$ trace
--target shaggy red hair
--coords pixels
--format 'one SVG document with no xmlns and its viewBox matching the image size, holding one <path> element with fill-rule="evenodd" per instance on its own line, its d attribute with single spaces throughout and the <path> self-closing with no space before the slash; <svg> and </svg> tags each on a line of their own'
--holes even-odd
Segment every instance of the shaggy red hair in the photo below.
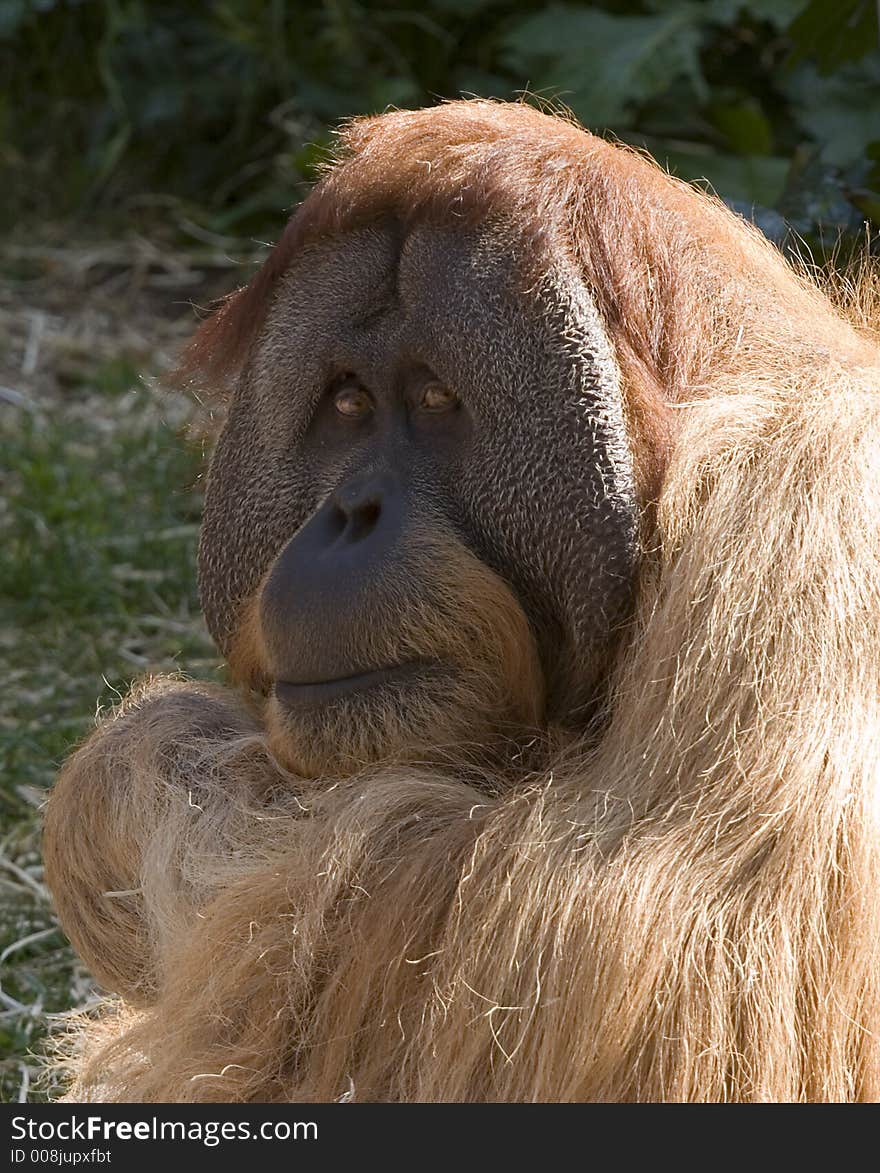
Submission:
<svg viewBox="0 0 880 1173">
<path fill-rule="evenodd" d="M 451 769 L 381 768 L 333 784 L 289 778 L 273 759 L 259 717 L 233 692 L 159 681 L 133 699 L 68 762 L 48 807 L 46 867 L 66 925 L 95 969 L 127 1000 L 81 1030 L 72 1098 L 236 1101 L 355 1099 L 444 1100 L 874 1100 L 880 1098 L 880 457 L 880 357 L 866 299 L 850 321 L 819 287 L 794 272 L 759 234 L 712 198 L 672 179 L 647 160 L 525 106 L 468 102 L 356 121 L 343 132 L 340 160 L 306 200 L 259 274 L 202 327 L 184 362 L 191 378 L 226 379 L 245 364 L 279 279 L 305 242 L 386 215 L 460 221 L 502 214 L 521 229 L 523 270 L 543 268 L 561 251 L 581 268 L 617 352 L 644 496 L 660 491 L 633 624 L 611 675 L 607 723 L 597 742 L 569 744 L 526 778 L 490 779 L 475 789 Z"/>
</svg>

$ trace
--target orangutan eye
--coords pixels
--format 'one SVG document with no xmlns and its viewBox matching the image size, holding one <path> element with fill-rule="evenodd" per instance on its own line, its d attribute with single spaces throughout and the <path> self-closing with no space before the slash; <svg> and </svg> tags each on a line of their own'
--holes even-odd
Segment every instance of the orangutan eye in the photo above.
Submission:
<svg viewBox="0 0 880 1173">
<path fill-rule="evenodd" d="M 368 392 L 358 387 L 346 386 L 336 391 L 333 397 L 334 408 L 339 415 L 353 420 L 366 418 L 374 410 L 374 403 Z"/>
<path fill-rule="evenodd" d="M 422 392 L 419 406 L 422 411 L 437 413 L 451 410 L 459 404 L 459 400 L 456 394 L 441 384 L 429 384 Z"/>
</svg>

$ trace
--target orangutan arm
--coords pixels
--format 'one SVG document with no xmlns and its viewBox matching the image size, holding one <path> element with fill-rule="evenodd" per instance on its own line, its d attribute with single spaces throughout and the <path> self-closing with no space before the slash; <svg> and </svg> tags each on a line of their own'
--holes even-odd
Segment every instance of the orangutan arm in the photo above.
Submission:
<svg viewBox="0 0 880 1173">
<path fill-rule="evenodd" d="M 277 776 L 259 745 L 261 727 L 233 691 L 191 682 L 157 679 L 136 690 L 114 716 L 104 721 L 67 762 L 49 799 L 45 818 L 44 849 L 46 876 L 64 929 L 101 984 L 138 1004 L 153 1000 L 158 982 L 157 959 L 163 957 L 167 942 L 190 924 L 194 909 L 209 896 L 219 879 L 220 861 L 230 834 Z M 246 768 L 242 768 L 242 748 L 248 746 Z M 218 868 L 207 866 L 211 856 Z"/>
</svg>

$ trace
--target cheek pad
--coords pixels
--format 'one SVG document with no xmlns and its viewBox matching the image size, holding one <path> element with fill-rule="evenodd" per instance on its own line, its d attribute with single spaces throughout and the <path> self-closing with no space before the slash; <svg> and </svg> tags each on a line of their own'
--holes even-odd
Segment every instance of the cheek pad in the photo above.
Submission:
<svg viewBox="0 0 880 1173">
<path fill-rule="evenodd" d="M 399 283 L 419 309 L 413 316 L 446 377 L 472 409 L 476 421 L 473 455 L 465 467 L 459 491 L 477 549 L 512 584 L 534 613 L 562 632 L 568 656 L 588 668 L 609 639 L 609 629 L 629 606 L 637 564 L 638 503 L 617 367 L 604 327 L 591 297 L 577 273 L 554 262 L 538 280 L 527 281 L 516 268 L 517 243 L 502 225 L 468 233 L 428 227 L 413 233 L 404 252 Z"/>
<path fill-rule="evenodd" d="M 335 358 L 352 347 L 354 324 L 374 303 L 377 290 L 385 287 L 397 253 L 392 233 L 371 227 L 305 249 L 285 275 L 240 380 L 210 466 L 199 550 L 199 591 L 209 630 L 223 653 L 227 654 L 242 603 L 250 597 L 281 548 L 310 515 L 321 497 L 314 472 L 300 458 L 299 443 Z"/>
</svg>

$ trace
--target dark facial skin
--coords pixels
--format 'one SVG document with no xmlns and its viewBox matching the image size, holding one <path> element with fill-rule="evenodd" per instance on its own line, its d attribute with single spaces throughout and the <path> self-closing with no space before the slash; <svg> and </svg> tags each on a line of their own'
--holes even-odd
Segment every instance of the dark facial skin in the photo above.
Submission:
<svg viewBox="0 0 880 1173">
<path fill-rule="evenodd" d="M 407 677 L 432 665 L 417 658 L 404 664 L 372 663 L 350 629 L 377 605 L 384 578 L 404 574 L 404 551 L 409 531 L 416 526 L 429 527 L 432 513 L 450 519 L 455 504 L 446 477 L 468 451 L 473 421 L 463 403 L 423 365 L 396 354 L 366 374 L 364 361 L 351 364 L 361 368 L 332 377 L 303 437 L 301 452 L 324 483 L 338 482 L 325 501 L 285 547 L 263 589 L 260 608 L 263 636 L 277 671 L 276 694 L 291 703 L 328 699 L 394 676 Z M 320 642 L 311 635 L 323 632 Z"/>
<path fill-rule="evenodd" d="M 578 724 L 594 698 L 615 628 L 628 611 L 636 563 L 637 503 L 615 364 L 589 294 L 573 272 L 552 268 L 541 281 L 526 281 L 516 268 L 517 239 L 498 224 L 475 232 L 425 225 L 408 231 L 387 223 L 310 246 L 295 262 L 284 281 L 235 395 L 212 465 L 200 551 L 200 586 L 208 625 L 224 652 L 234 647 L 247 604 L 255 604 L 265 686 L 285 709 L 360 706 L 393 689 L 401 706 L 445 671 L 434 637 L 422 656 L 418 636 L 384 635 L 399 625 L 416 632 L 420 609 L 433 609 L 429 627 L 453 623 L 446 586 L 456 551 L 509 588 L 535 641 L 546 688 L 544 719 Z"/>
</svg>

